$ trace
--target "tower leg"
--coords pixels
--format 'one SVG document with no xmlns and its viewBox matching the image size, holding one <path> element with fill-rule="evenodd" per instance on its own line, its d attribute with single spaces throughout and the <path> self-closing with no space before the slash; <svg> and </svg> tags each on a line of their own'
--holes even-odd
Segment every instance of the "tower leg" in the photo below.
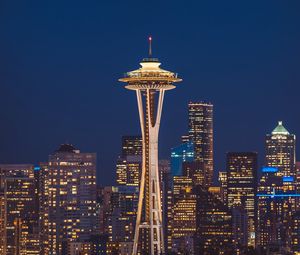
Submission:
<svg viewBox="0 0 300 255">
<path fill-rule="evenodd" d="M 138 208 L 135 232 L 133 250 L 133 255 L 137 255 L 138 253 L 139 239 L 141 228 L 147 228 L 150 234 L 149 239 L 150 244 L 148 244 L 150 255 L 159 255 L 164 253 L 164 241 L 162 219 L 161 192 L 160 187 L 160 178 L 158 168 L 158 138 L 161 115 L 164 96 L 164 89 L 159 89 L 158 102 L 156 116 L 154 116 L 155 112 L 155 100 L 153 99 L 155 91 L 148 89 L 145 91 L 146 95 L 146 114 L 144 114 L 144 110 L 142 96 L 140 90 L 136 90 L 143 143 L 143 160 L 139 196 Z M 141 223 L 143 211 L 145 214 L 145 222 Z M 148 186 L 145 191 L 146 184 Z"/>
<path fill-rule="evenodd" d="M 139 114 L 141 129 L 143 145 L 142 143 L 143 150 L 142 161 L 142 170 L 140 183 L 139 192 L 138 210 L 137 215 L 136 222 L 134 239 L 133 250 L 132 255 L 137 255 L 139 238 L 139 233 L 140 229 L 142 212 L 143 206 L 144 193 L 145 181 L 146 168 L 145 161 L 145 141 L 144 124 L 145 120 L 144 119 L 143 104 L 141 92 L 140 90 L 136 90 Z"/>
</svg>

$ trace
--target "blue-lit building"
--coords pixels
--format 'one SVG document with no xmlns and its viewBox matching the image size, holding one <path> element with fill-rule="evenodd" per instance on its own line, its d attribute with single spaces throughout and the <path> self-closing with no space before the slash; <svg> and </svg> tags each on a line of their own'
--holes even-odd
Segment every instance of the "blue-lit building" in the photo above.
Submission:
<svg viewBox="0 0 300 255">
<path fill-rule="evenodd" d="M 171 149 L 171 174 L 174 176 L 178 176 L 182 175 L 182 166 L 183 162 L 193 162 L 194 160 L 194 146 L 193 142 L 185 142 L 187 143 L 183 143 L 180 145 Z"/>
<path fill-rule="evenodd" d="M 297 210 L 297 204 L 300 194 L 297 194 L 296 185 L 296 180 L 291 176 L 283 176 L 277 175 L 281 168 L 273 167 L 263 167 L 261 170 L 261 177 L 259 182 L 257 195 L 258 211 L 258 229 L 257 238 L 258 246 L 265 250 L 272 249 L 282 253 L 292 251 L 292 241 L 291 237 L 292 225 L 292 220 Z"/>
</svg>

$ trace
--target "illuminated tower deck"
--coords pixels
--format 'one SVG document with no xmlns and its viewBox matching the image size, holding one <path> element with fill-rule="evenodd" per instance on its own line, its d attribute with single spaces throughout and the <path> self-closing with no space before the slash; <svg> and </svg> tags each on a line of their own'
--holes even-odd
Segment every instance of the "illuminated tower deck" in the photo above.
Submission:
<svg viewBox="0 0 300 255">
<path fill-rule="evenodd" d="M 151 57 L 151 36 L 149 39 L 150 46 L 149 51 L 149 58 L 144 58 L 140 64 L 141 68 L 127 73 L 119 81 L 127 83 L 125 88 L 136 91 L 143 144 L 143 164 L 140 184 L 138 210 L 136 224 L 133 251 L 133 255 L 140 254 L 165 254 L 163 234 L 160 183 L 158 169 L 158 136 L 164 96 L 166 90 L 170 90 L 175 88 L 173 83 L 181 81 L 175 73 L 161 69 L 159 60 Z"/>
</svg>

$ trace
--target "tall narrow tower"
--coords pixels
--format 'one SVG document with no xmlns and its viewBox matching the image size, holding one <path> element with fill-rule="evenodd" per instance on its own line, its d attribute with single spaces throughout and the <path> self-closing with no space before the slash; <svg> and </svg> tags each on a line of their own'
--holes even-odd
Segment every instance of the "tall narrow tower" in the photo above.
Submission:
<svg viewBox="0 0 300 255">
<path fill-rule="evenodd" d="M 138 209 L 133 249 L 132 255 L 141 254 L 149 254 L 153 255 L 160 254 L 164 254 L 164 240 L 163 233 L 161 201 L 160 182 L 158 170 L 158 136 L 164 96 L 166 90 L 170 90 L 176 87 L 172 84 L 182 80 L 178 78 L 176 73 L 171 72 L 161 69 L 159 60 L 152 57 L 151 42 L 153 38 L 149 37 L 149 58 L 144 58 L 140 64 L 141 68 L 127 73 L 119 81 L 127 83 L 126 88 L 132 90 L 136 91 L 143 144 L 143 164 L 140 184 Z"/>
</svg>

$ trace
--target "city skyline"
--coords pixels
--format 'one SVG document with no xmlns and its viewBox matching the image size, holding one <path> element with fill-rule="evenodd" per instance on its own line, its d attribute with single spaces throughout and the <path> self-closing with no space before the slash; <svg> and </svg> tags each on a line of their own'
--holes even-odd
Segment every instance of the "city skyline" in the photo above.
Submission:
<svg viewBox="0 0 300 255">
<path fill-rule="evenodd" d="M 261 160 L 264 153 L 264 135 L 271 132 L 277 120 L 282 120 L 291 133 L 300 134 L 300 127 L 297 122 L 297 98 L 300 80 L 298 72 L 299 46 L 299 3 L 263 3 L 259 2 L 243 3 L 224 3 L 220 1 L 217 7 L 211 3 L 191 3 L 187 5 L 175 0 L 170 7 L 167 3 L 160 4 L 160 9 L 151 4 L 146 11 L 143 6 L 132 4 L 91 3 L 84 8 L 79 2 L 74 1 L 71 5 L 64 3 L 37 3 L 31 6 L 20 5 L 18 9 L 7 1 L 1 8 L 3 21 L 0 26 L 3 38 L 0 43 L 1 94 L 5 95 L 0 104 L 2 142 L 0 146 L 1 163 L 35 163 L 46 160 L 48 155 L 57 145 L 68 141 L 83 150 L 97 152 L 98 158 L 98 176 L 102 177 L 100 184 L 113 184 L 115 163 L 120 150 L 119 139 L 122 135 L 139 135 L 139 124 L 137 120 L 126 122 L 125 115 L 138 116 L 134 102 L 116 84 L 116 80 L 123 71 L 131 68 L 148 50 L 144 39 L 153 34 L 153 54 L 161 59 L 172 70 L 178 70 L 184 81 L 177 91 L 167 95 L 168 105 L 164 108 L 161 132 L 161 158 L 169 158 L 171 147 L 177 146 L 187 127 L 186 117 L 188 101 L 209 101 L 214 104 L 215 152 L 215 165 L 217 170 L 225 170 L 225 151 L 257 151 Z M 148 11 L 157 14 L 144 19 L 143 14 Z"/>
<path fill-rule="evenodd" d="M 54 1 L 48 2 L 33 0 L 19 3 L 3 0 L 0 5 L 0 121 L 0 255 L 277 255 L 300 255 L 300 147 L 296 137 L 300 134 L 299 110 L 300 78 L 299 66 L 300 52 L 300 1 L 294 1 L 226 1 L 209 2 L 197 1 L 153 1 L 144 3 L 139 1 Z"/>
</svg>

